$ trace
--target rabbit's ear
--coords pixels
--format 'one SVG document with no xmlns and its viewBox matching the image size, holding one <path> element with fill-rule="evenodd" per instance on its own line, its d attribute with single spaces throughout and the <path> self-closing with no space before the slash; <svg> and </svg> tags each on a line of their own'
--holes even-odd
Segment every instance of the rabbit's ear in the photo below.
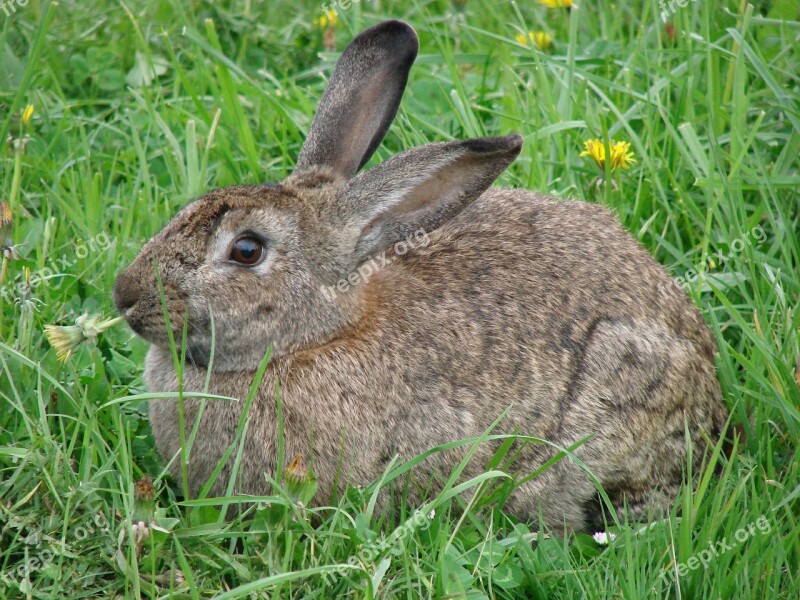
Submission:
<svg viewBox="0 0 800 600">
<path fill-rule="evenodd" d="M 319 106 L 306 141 L 299 155 L 295 171 L 299 172 L 310 167 L 325 165 L 331 167 L 339 174 L 349 179 L 368 161 L 384 137 L 396 114 L 408 77 L 409 71 L 418 51 L 418 38 L 412 27 L 400 21 L 386 21 L 362 32 L 351 42 L 340 56 Z"/>
<path fill-rule="evenodd" d="M 522 144 L 521 136 L 514 134 L 503 137 L 474 139 L 465 141 L 432 144 L 409 150 L 382 163 L 351 180 L 340 195 L 340 205 L 336 208 L 347 220 L 346 227 L 359 232 L 353 259 L 357 263 L 393 243 L 409 238 L 421 229 L 429 233 L 451 219 L 482 194 L 519 154 Z"/>
</svg>

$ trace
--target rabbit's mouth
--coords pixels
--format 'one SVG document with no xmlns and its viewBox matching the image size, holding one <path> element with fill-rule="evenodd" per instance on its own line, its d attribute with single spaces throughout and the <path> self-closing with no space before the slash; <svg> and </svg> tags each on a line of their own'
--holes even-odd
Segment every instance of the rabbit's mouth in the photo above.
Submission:
<svg viewBox="0 0 800 600">
<path fill-rule="evenodd" d="M 118 304 L 117 308 L 119 313 L 124 317 L 127 324 L 134 333 L 146 341 L 152 343 L 156 343 L 153 333 L 147 325 L 147 321 L 142 314 L 138 303 L 125 307 Z"/>
<path fill-rule="evenodd" d="M 149 327 L 141 320 L 123 315 L 134 333 L 147 342 L 169 352 L 170 348 L 170 341 L 163 322 L 156 329 Z M 187 338 L 185 351 L 186 363 L 196 367 L 206 368 L 210 361 L 210 353 L 205 344 L 191 340 L 191 333 Z M 173 337 L 179 357 L 182 353 L 182 330 L 173 330 Z"/>
<path fill-rule="evenodd" d="M 142 320 L 136 318 L 131 309 L 129 309 L 121 313 L 128 325 L 135 334 L 149 342 L 152 342 L 147 333 L 146 329 Z"/>
<path fill-rule="evenodd" d="M 186 363 L 199 368 L 205 368 L 209 366 L 210 358 L 208 350 L 198 344 L 187 343 L 186 350 Z"/>
<path fill-rule="evenodd" d="M 148 310 L 138 303 L 132 306 L 120 311 L 129 326 L 134 333 L 148 343 L 167 349 L 170 347 L 170 338 L 162 311 Z M 202 352 L 200 345 L 194 342 L 193 338 L 203 337 L 203 332 L 198 330 L 197 325 L 193 324 L 190 319 L 187 325 L 187 357 L 191 353 L 195 356 L 200 356 Z M 172 337 L 180 353 L 181 342 L 183 337 L 183 320 L 178 315 L 170 314 L 170 323 L 172 330 Z"/>
<path fill-rule="evenodd" d="M 139 337 L 152 344 L 168 349 L 170 345 L 170 337 L 165 319 L 163 302 L 166 302 L 169 324 L 175 344 L 180 345 L 183 335 L 184 320 L 187 321 L 188 341 L 205 336 L 201 326 L 195 323 L 190 312 L 186 296 L 176 286 L 166 283 L 163 288 L 164 294 L 163 301 L 159 294 L 143 287 L 141 278 L 136 270 L 127 269 L 118 276 L 114 289 L 113 299 L 118 311 L 125 319 L 129 326 Z"/>
</svg>

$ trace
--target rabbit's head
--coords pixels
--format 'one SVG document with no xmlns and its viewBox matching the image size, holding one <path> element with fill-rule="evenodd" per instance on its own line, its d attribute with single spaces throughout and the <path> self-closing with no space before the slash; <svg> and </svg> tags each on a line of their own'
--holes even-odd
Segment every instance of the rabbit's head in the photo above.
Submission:
<svg viewBox="0 0 800 600">
<path fill-rule="evenodd" d="M 188 360 L 200 366 L 207 365 L 214 344 L 214 370 L 253 370 L 270 344 L 276 356 L 330 342 L 364 317 L 367 285 L 349 285 L 357 268 L 395 243 L 437 229 L 482 194 L 519 153 L 522 139 L 515 135 L 427 145 L 404 152 L 356 176 L 357 171 L 370 159 L 394 118 L 418 47 L 417 37 L 410 25 L 390 20 L 362 32 L 343 52 L 331 77 L 292 175 L 280 184 L 220 188 L 192 202 L 143 248 L 137 259 L 118 276 L 114 291 L 114 302 L 134 331 L 159 348 L 169 345 L 164 307 L 177 345 L 186 323 Z"/>
</svg>

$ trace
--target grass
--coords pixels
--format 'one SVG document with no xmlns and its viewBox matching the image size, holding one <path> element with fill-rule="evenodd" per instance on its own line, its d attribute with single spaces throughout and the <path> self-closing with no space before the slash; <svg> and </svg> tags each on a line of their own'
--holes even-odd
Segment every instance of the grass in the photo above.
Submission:
<svg viewBox="0 0 800 600">
<path fill-rule="evenodd" d="M 0 272 L 0 598 L 162 597 L 191 598 L 328 597 L 607 598 L 797 598 L 800 594 L 800 383 L 800 280 L 800 15 L 794 0 L 776 0 L 751 6 L 731 0 L 692 1 L 662 22 L 657 1 L 582 2 L 572 12 L 527 2 L 412 0 L 355 3 L 341 13 L 333 32 L 338 52 L 355 32 L 388 16 L 409 20 L 420 33 L 422 51 L 397 120 L 377 155 L 381 160 L 404 148 L 433 141 L 520 131 L 526 138 L 522 154 L 500 182 L 612 206 L 624 224 L 675 276 L 682 277 L 719 341 L 718 372 L 733 422 L 745 433 L 730 457 L 717 455 L 668 517 L 651 525 L 616 523 L 616 539 L 604 547 L 587 535 L 549 536 L 503 515 L 499 463 L 467 485 L 469 505 L 459 513 L 452 485 L 423 507 L 405 506 L 395 521 L 385 523 L 371 514 L 373 487 L 352 490 L 336 505 L 310 513 L 292 500 L 311 491 L 289 478 L 242 517 L 224 520 L 218 502 L 184 498 L 180 483 L 166 480 L 149 431 L 141 372 L 145 348 L 124 326 L 110 330 L 61 363 L 43 335 L 45 324 L 70 324 L 83 312 L 113 317 L 110 295 L 115 275 L 185 202 L 213 186 L 279 180 L 289 174 L 336 54 L 323 48 L 319 3 L 302 0 L 257 3 L 159 0 L 137 3 L 8 1 L 0 9 L 0 140 L 0 196 L 12 209 L 13 225 Z M 628 141 L 637 159 L 631 170 L 603 173 L 579 153 L 590 138 Z M 138 519 L 150 519 L 145 474 L 155 478 L 156 528 L 137 543 Z M 542 52 L 515 41 L 518 35 L 540 29 L 552 35 L 554 45 Z M 27 125 L 20 116 L 28 103 L 36 109 Z"/>
</svg>

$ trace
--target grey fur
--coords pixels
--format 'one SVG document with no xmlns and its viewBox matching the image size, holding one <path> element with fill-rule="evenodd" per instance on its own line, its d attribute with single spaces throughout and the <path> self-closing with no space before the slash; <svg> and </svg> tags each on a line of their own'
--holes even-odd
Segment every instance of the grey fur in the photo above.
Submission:
<svg viewBox="0 0 800 600">
<path fill-rule="evenodd" d="M 714 371 L 714 339 L 693 303 L 606 208 L 591 204 L 554 200 L 525 190 L 486 189 L 520 151 L 519 136 L 430 145 L 404 153 L 352 179 L 360 159 L 355 151 L 344 165 L 331 165 L 342 123 L 318 127 L 304 149 L 302 167 L 280 185 L 232 187 L 213 191 L 183 209 L 118 277 L 114 300 L 134 330 L 151 343 L 144 372 L 151 392 L 176 391 L 177 381 L 168 348 L 153 263 L 159 267 L 175 332 L 187 318 L 189 330 L 184 390 L 202 390 L 210 351 L 210 312 L 217 328 L 211 392 L 245 399 L 258 363 L 270 344 L 275 351 L 252 407 L 237 491 L 268 493 L 264 473 L 275 473 L 278 435 L 274 391 L 280 381 L 285 424 L 285 457 L 301 453 L 319 476 L 321 502 L 346 483 L 365 484 L 377 478 L 394 455 L 411 458 L 440 443 L 478 435 L 506 408 L 513 407 L 497 432 L 516 431 L 566 445 L 593 435 L 577 452 L 619 507 L 626 501 L 635 515 L 668 507 L 681 482 L 686 460 L 684 430 L 688 427 L 696 461 L 724 425 L 726 413 Z M 516 490 L 507 508 L 520 516 L 583 530 L 598 519 L 594 486 L 586 474 L 567 459 Z M 192 490 L 198 491 L 232 440 L 243 404 L 211 400 L 206 407 L 188 463 Z M 392 21 L 357 37 L 336 68 L 337 94 L 325 94 L 319 114 L 332 115 L 332 98 L 348 94 L 348 74 L 360 70 L 355 60 L 368 42 L 375 56 L 390 57 L 398 37 L 380 30 L 407 31 Z M 151 402 L 151 424 L 160 454 L 169 461 L 179 450 L 177 401 L 166 399 Z M 230 264 L 226 252 L 232 238 L 247 230 L 267 239 L 267 260 L 253 269 Z M 367 280 L 329 298 L 323 293 L 380 250 L 392 260 Z M 445 478 L 464 452 L 454 451 L 431 456 L 414 473 L 422 481 Z M 521 474 L 531 472 L 554 454 L 550 447 L 527 445 L 514 465 Z M 428 232 L 429 244 L 395 255 L 391 245 L 419 227 Z M 476 475 L 497 447 L 488 445 L 479 450 L 465 475 Z M 231 469 L 227 464 L 212 491 L 222 493 Z M 186 423 L 194 423 L 198 401 L 186 401 Z M 391 99 L 381 98 L 383 120 L 394 116 Z M 412 500 L 420 499 L 420 489 L 411 487 Z M 386 127 L 373 128 L 379 142 Z M 383 87 L 393 99 L 398 90 Z"/>
</svg>

